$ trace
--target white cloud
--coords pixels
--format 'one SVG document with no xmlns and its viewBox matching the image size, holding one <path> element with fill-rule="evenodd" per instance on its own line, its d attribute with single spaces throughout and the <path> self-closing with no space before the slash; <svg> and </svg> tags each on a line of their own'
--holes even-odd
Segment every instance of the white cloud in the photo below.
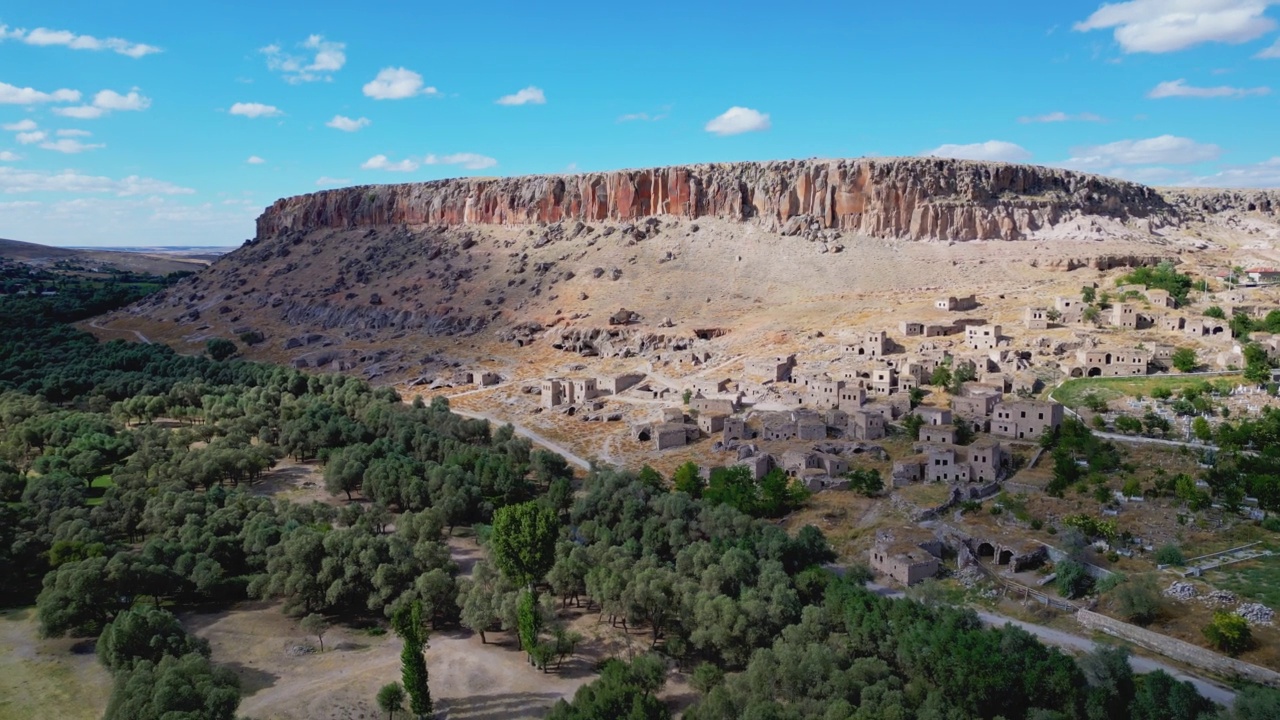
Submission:
<svg viewBox="0 0 1280 720">
<path fill-rule="evenodd" d="M 141 111 L 147 109 L 151 103 L 150 99 L 141 95 L 135 87 L 126 96 L 109 89 L 96 93 L 91 104 L 61 108 L 54 108 L 53 112 L 61 116 L 79 119 L 95 119 L 107 114 L 112 111 Z"/>
<path fill-rule="evenodd" d="M 78 119 L 96 119 L 101 117 L 107 113 L 104 109 L 89 105 L 58 108 L 54 108 L 53 112 L 58 115 Z"/>
<path fill-rule="evenodd" d="M 92 135 L 91 132 L 79 129 L 58 129 L 55 134 L 59 137 L 87 137 Z"/>
<path fill-rule="evenodd" d="M 370 170 L 381 170 L 395 172 L 410 172 L 418 169 L 419 165 L 416 161 L 410 159 L 394 162 L 390 161 L 386 155 L 379 154 L 372 157 L 361 165 L 361 169 Z"/>
<path fill-rule="evenodd" d="M 22 156 L 7 150 L 0 151 L 0 161 L 5 162 L 13 162 L 21 160 Z"/>
<path fill-rule="evenodd" d="M 945 144 L 921 154 L 925 156 L 985 161 L 1012 162 L 1022 162 L 1030 159 L 1033 154 L 1017 144 L 1003 141 L 991 140 L 982 143 L 966 144 Z"/>
<path fill-rule="evenodd" d="M 1019 123 L 1049 123 L 1072 122 L 1105 122 L 1105 118 L 1096 114 L 1087 112 L 1076 114 L 1070 114 L 1059 111 L 1036 116 L 1024 116 L 1019 118 Z"/>
<path fill-rule="evenodd" d="M 334 178 L 326 176 L 322 176 L 315 181 L 315 186 L 326 187 L 342 186 L 350 184 L 350 179 Z"/>
<path fill-rule="evenodd" d="M 255 165 L 262 164 L 266 162 L 263 158 L 255 155 L 251 155 L 246 161 L 247 164 Z"/>
<path fill-rule="evenodd" d="M 37 125 L 33 120 L 27 118 L 14 123 L 7 124 L 0 127 L 1 128 L 6 131 L 22 132 L 36 129 Z"/>
<path fill-rule="evenodd" d="M 229 111 L 233 115 L 238 115 L 250 118 L 271 117 L 281 115 L 284 113 L 276 107 L 260 103 L 242 103 L 238 102 L 233 104 Z"/>
<path fill-rule="evenodd" d="M 43 131 L 19 132 L 15 137 L 18 143 L 26 145 L 40 142 L 46 139 L 48 135 Z"/>
<path fill-rule="evenodd" d="M 41 27 L 28 31 L 24 29 L 16 29 L 9 31 L 6 26 L 0 25 L 0 40 L 12 38 L 33 46 L 65 46 L 72 49 L 97 51 L 108 50 L 134 58 L 140 58 L 146 55 L 162 52 L 160 48 L 140 43 L 135 43 L 119 38 L 100 39 L 89 35 L 80 35 L 64 30 L 53 30 Z"/>
<path fill-rule="evenodd" d="M 528 104 L 545 104 L 546 100 L 543 90 L 534 86 L 530 86 L 520 90 L 513 94 L 502 96 L 495 102 L 501 105 L 516 106 Z"/>
<path fill-rule="evenodd" d="M 147 109 L 151 103 L 150 99 L 143 96 L 134 88 L 126 95 L 122 95 L 112 90 L 104 90 L 97 93 L 94 98 L 93 105 L 105 110 L 116 111 L 139 111 Z"/>
<path fill-rule="evenodd" d="M 1114 28 L 1114 38 L 1126 53 L 1161 53 L 1177 51 L 1208 42 L 1239 44 L 1258 38 L 1276 27 L 1276 22 L 1263 14 L 1269 5 L 1277 4 L 1277 0 L 1132 0 L 1125 2 L 1103 5 L 1085 20 L 1074 25 L 1074 30 L 1082 32 Z"/>
<path fill-rule="evenodd" d="M 497 165 L 498 161 L 494 158 L 472 153 L 465 152 L 438 156 L 431 154 L 427 155 L 423 162 L 427 165 L 459 165 L 468 170 L 477 170 L 489 168 Z"/>
<path fill-rule="evenodd" d="M 1280 59 L 1280 38 L 1275 43 L 1256 54 L 1254 57 L 1258 59 Z"/>
<path fill-rule="evenodd" d="M 75 90 L 65 89 L 59 89 L 48 93 L 36 90 L 30 87 L 21 88 L 0 81 L 0 104 L 8 104 L 27 105 L 54 102 L 78 102 L 81 98 L 81 93 Z"/>
<path fill-rule="evenodd" d="M 1140 140 L 1124 140 L 1102 145 L 1077 147 L 1072 149 L 1072 157 L 1062 165 L 1069 168 L 1083 170 L 1104 170 L 1131 165 L 1182 165 L 1215 160 L 1221 155 L 1221 148 L 1216 145 L 1198 143 L 1188 138 L 1166 135 Z"/>
<path fill-rule="evenodd" d="M 363 94 L 371 98 L 381 100 L 402 99 L 421 94 L 431 96 L 440 95 L 439 91 L 434 87 L 424 87 L 422 76 L 415 72 L 402 67 L 398 68 L 389 67 L 381 70 L 373 80 L 363 86 Z"/>
<path fill-rule="evenodd" d="M 110 246 L 133 245 L 170 245 L 219 246 L 238 245 L 240 239 L 253 236 L 255 216 L 261 212 L 261 206 L 227 206 L 214 202 L 193 202 L 187 197 L 143 195 L 121 197 L 99 196 L 39 201 L 24 199 L 0 203 L 8 236 L 51 245 L 91 245 Z"/>
<path fill-rule="evenodd" d="M 76 154 L 90 150 L 102 148 L 105 144 L 87 144 L 73 138 L 64 138 L 54 141 L 49 141 L 41 143 L 39 147 L 43 149 L 69 154 Z"/>
<path fill-rule="evenodd" d="M 284 52 L 279 45 L 273 44 L 263 48 L 259 51 L 266 55 L 268 68 L 281 73 L 284 79 L 292 84 L 322 80 L 328 81 L 332 79 L 331 73 L 340 70 L 346 63 L 345 43 L 328 40 L 321 35 L 312 34 L 298 46 L 311 52 L 299 55 Z"/>
<path fill-rule="evenodd" d="M 371 124 L 370 120 L 364 117 L 356 119 L 349 118 L 341 115 L 335 115 L 333 119 L 327 122 L 325 126 L 348 132 L 355 132 Z"/>
<path fill-rule="evenodd" d="M 1184 183 L 1188 185 L 1215 187 L 1242 187 L 1271 188 L 1280 187 L 1280 157 L 1275 157 L 1257 164 L 1229 166 L 1212 175 L 1197 177 Z"/>
<path fill-rule="evenodd" d="M 705 127 L 706 131 L 722 136 L 729 136 L 743 133 L 768 130 L 771 126 L 769 115 L 749 108 L 734 106 L 707 123 Z"/>
<path fill-rule="evenodd" d="M 1227 86 L 1205 87 L 1198 87 L 1187 85 L 1185 79 L 1161 82 L 1146 95 L 1150 99 L 1173 98 L 1229 98 L 1238 99 L 1243 97 L 1268 95 L 1271 91 L 1269 87 L 1241 88 Z"/>
<path fill-rule="evenodd" d="M 14 168 L 0 167 L 0 192 L 9 193 L 51 192 L 86 193 L 109 193 L 121 197 L 141 195 L 166 195 L 191 194 L 196 191 L 163 181 L 137 176 L 130 176 L 120 179 L 87 175 L 71 170 L 52 173 L 40 171 L 20 171 Z"/>
</svg>

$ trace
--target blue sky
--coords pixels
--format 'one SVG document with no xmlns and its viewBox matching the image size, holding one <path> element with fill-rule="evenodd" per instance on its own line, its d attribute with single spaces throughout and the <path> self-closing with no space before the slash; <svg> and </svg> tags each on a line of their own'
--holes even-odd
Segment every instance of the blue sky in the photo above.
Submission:
<svg viewBox="0 0 1280 720">
<path fill-rule="evenodd" d="M 602 3 L 329 3 L 37 2 L 6 0 L 0 20 L 0 237 L 64 245 L 231 245 L 253 235 L 253 219 L 276 198 L 344 185 L 401 182 L 467 175 L 514 175 L 720 161 L 925 154 L 1029 162 L 1098 172 L 1154 184 L 1280 187 L 1280 0 L 1135 0 L 1104 5 L 1095 0 L 877 3 Z"/>
</svg>

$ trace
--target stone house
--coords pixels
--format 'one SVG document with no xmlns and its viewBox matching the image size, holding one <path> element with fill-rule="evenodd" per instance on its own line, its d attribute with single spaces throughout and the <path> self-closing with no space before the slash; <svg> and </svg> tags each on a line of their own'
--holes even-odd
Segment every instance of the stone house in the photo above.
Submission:
<svg viewBox="0 0 1280 720">
<path fill-rule="evenodd" d="M 548 409 L 556 407 L 567 402 L 572 404 L 572 385 L 559 378 L 543 379 L 540 388 L 540 403 L 542 407 Z M 566 388 L 568 392 L 568 398 L 566 398 Z"/>
<path fill-rule="evenodd" d="M 960 331 L 959 327 L 953 324 L 929 324 L 925 326 L 924 337 L 940 337 L 955 334 Z"/>
<path fill-rule="evenodd" d="M 1043 433 L 1055 431 L 1061 425 L 1063 418 L 1063 407 L 1060 403 L 1034 400 L 1018 400 L 1020 401 L 1003 402 L 995 406 L 990 428 L 990 434 L 1024 440 L 1037 440 Z"/>
<path fill-rule="evenodd" d="M 924 425 L 947 425 L 952 423 L 952 411 L 945 408 L 941 408 L 926 406 L 920 406 L 915 409 L 915 414 L 921 417 L 924 421 Z"/>
<path fill-rule="evenodd" d="M 1061 322 L 1066 323 L 1078 323 L 1082 321 L 1083 317 L 1083 312 L 1086 305 L 1081 299 L 1059 296 L 1055 298 L 1055 308 L 1059 313 Z"/>
<path fill-rule="evenodd" d="M 1172 332 L 1179 332 L 1183 331 L 1186 321 L 1184 317 L 1172 314 L 1167 314 L 1159 316 L 1158 321 L 1159 329 Z"/>
<path fill-rule="evenodd" d="M 900 530 L 878 532 L 876 541 L 870 552 L 870 563 L 873 570 L 888 577 L 905 586 L 911 586 L 936 575 L 940 568 L 939 560 L 943 552 L 941 542 L 930 536 L 922 537 L 925 531 L 915 528 L 904 528 Z"/>
<path fill-rule="evenodd" d="M 796 420 L 796 435 L 797 439 L 805 441 L 812 441 L 825 440 L 827 437 L 827 425 L 824 419 L 820 417 L 806 416 Z"/>
<path fill-rule="evenodd" d="M 919 482 L 923 480 L 923 470 L 926 459 L 923 453 L 896 461 L 892 465 L 891 480 L 893 487 L 904 487 L 914 482 Z"/>
<path fill-rule="evenodd" d="M 793 449 L 784 451 L 781 457 L 781 466 L 788 476 L 795 477 L 804 475 L 807 471 L 821 469 L 822 465 L 817 453 Z"/>
<path fill-rule="evenodd" d="M 796 422 L 779 418 L 770 418 L 765 421 L 762 427 L 761 439 L 769 441 L 788 440 L 795 438 L 796 434 Z"/>
<path fill-rule="evenodd" d="M 855 356 L 875 358 L 882 357 L 889 349 L 887 333 L 882 330 L 865 333 L 859 341 L 844 345 L 843 350 L 844 354 Z"/>
<path fill-rule="evenodd" d="M 1009 463 L 1009 455 L 1000 443 L 990 438 L 981 438 L 966 448 L 966 452 L 970 468 L 970 477 L 972 481 L 985 482 L 998 481 Z"/>
<path fill-rule="evenodd" d="M 1230 335 L 1228 324 L 1224 321 L 1213 318 L 1202 317 L 1200 318 L 1188 318 L 1184 326 L 1183 331 L 1188 335 L 1199 337 L 1203 337 L 1226 334 Z"/>
<path fill-rule="evenodd" d="M 925 328 L 923 323 L 917 322 L 905 321 L 900 323 L 900 331 L 903 336 L 910 337 L 923 336 Z"/>
<path fill-rule="evenodd" d="M 987 325 L 973 326 L 966 326 L 966 342 L 970 348 L 977 350 L 991 350 L 997 348 L 1001 335 L 1001 325 Z"/>
<path fill-rule="evenodd" d="M 1024 311 L 1024 324 L 1027 330 L 1043 330 L 1048 328 L 1049 321 L 1047 315 L 1047 309 L 1040 307 L 1027 307 Z"/>
<path fill-rule="evenodd" d="M 500 377 L 497 373 L 489 371 L 478 371 L 472 373 L 472 382 L 479 387 L 488 387 L 496 385 L 500 382 Z"/>
<path fill-rule="evenodd" d="M 846 412 L 851 412 L 860 408 L 866 401 L 866 392 L 864 388 L 855 384 L 855 385 L 844 384 L 838 391 L 838 402 L 837 407 Z"/>
<path fill-rule="evenodd" d="M 735 417 L 726 417 L 723 422 L 722 433 L 722 438 L 724 441 L 735 440 L 747 440 L 753 437 L 748 428 L 744 419 Z"/>
<path fill-rule="evenodd" d="M 873 370 L 870 386 L 871 391 L 877 395 L 888 395 L 897 391 L 897 374 L 891 367 L 882 367 Z"/>
<path fill-rule="evenodd" d="M 1176 300 L 1168 291 L 1157 288 L 1146 289 L 1145 294 L 1148 301 L 1152 306 L 1171 309 L 1176 307 Z"/>
<path fill-rule="evenodd" d="M 864 441 L 878 440 L 884 438 L 886 433 L 886 419 L 882 414 L 868 410 L 858 410 L 849 414 L 849 429 L 852 439 Z"/>
<path fill-rule="evenodd" d="M 924 451 L 925 459 L 924 476 L 925 482 L 940 482 L 944 483 L 959 482 L 966 482 L 970 480 L 969 464 L 964 460 L 963 453 L 955 446 L 929 446 Z"/>
<path fill-rule="evenodd" d="M 1132 349 L 1119 349 L 1094 348 L 1077 350 L 1077 372 L 1073 371 L 1072 375 L 1090 377 L 1118 377 L 1147 375 L 1149 367 L 1149 352 Z"/>
<path fill-rule="evenodd" d="M 975 295 L 970 295 L 965 297 L 959 297 L 951 296 L 938 299 L 935 303 L 936 308 L 942 310 L 959 312 L 963 312 L 975 309 L 979 306 Z"/>
<path fill-rule="evenodd" d="M 721 432 L 724 428 L 726 416 L 718 413 L 706 413 L 698 415 L 697 424 L 700 430 L 708 435 L 718 432 Z"/>
<path fill-rule="evenodd" d="M 963 418 L 972 422 L 985 420 L 996 410 L 996 406 L 1000 400 L 1000 395 L 992 392 L 985 392 L 974 395 L 955 396 L 951 398 L 951 411 L 959 418 Z"/>
<path fill-rule="evenodd" d="M 595 398 L 598 394 L 596 378 L 578 378 L 572 380 L 573 394 L 576 402 L 583 402 Z"/>
<path fill-rule="evenodd" d="M 748 468 L 751 474 L 753 480 L 758 481 L 774 469 L 775 465 L 773 457 L 768 454 L 760 454 L 745 458 L 734 463 L 735 466 L 742 466 Z"/>
<path fill-rule="evenodd" d="M 726 415 L 731 415 L 734 411 L 734 404 L 732 400 L 724 399 L 713 399 L 698 397 L 690 400 L 689 406 L 690 410 L 698 412 L 699 414 L 708 413 Z"/>
<path fill-rule="evenodd" d="M 791 382 L 793 371 L 796 366 L 796 358 L 794 354 L 779 356 L 771 359 L 752 361 L 747 364 L 747 369 L 750 374 L 758 376 L 764 376 L 768 382 Z"/>
<path fill-rule="evenodd" d="M 684 446 L 688 443 L 686 425 L 674 423 L 660 423 L 653 426 L 652 435 L 655 445 L 655 449 L 659 451 L 671 448 Z"/>
<path fill-rule="evenodd" d="M 811 381 L 808 386 L 807 393 L 808 404 L 818 409 L 839 408 L 841 393 L 845 385 L 843 381 L 822 378 Z"/>
<path fill-rule="evenodd" d="M 831 477 L 837 477 L 843 475 L 849 471 L 849 463 L 843 458 L 838 455 L 818 452 L 814 454 L 821 468 Z"/>
<path fill-rule="evenodd" d="M 1124 329 L 1136 329 L 1138 325 L 1138 321 L 1139 317 L 1136 311 L 1136 307 L 1128 303 L 1117 303 L 1112 307 L 1109 318 L 1111 325 L 1117 327 Z"/>
<path fill-rule="evenodd" d="M 644 375 L 639 373 L 624 373 L 622 374 L 614 375 L 597 378 L 597 388 L 601 393 L 616 394 L 623 392 L 637 385 L 644 379 Z"/>
<path fill-rule="evenodd" d="M 935 425 L 925 424 L 920 427 L 919 432 L 918 440 L 923 443 L 936 444 L 955 444 L 957 439 L 957 430 L 955 426 L 950 424 L 940 425 Z"/>
</svg>

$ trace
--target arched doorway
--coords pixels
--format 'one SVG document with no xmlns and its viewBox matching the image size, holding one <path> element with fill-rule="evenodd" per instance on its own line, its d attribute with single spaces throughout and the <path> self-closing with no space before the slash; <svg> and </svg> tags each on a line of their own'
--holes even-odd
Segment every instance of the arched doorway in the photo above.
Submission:
<svg viewBox="0 0 1280 720">
<path fill-rule="evenodd" d="M 1101 375 L 1101 369 L 1098 367 L 1089 368 L 1087 375 L 1090 377 L 1097 377 Z"/>
<path fill-rule="evenodd" d="M 1006 549 L 1001 549 L 998 555 L 997 564 L 1002 565 L 1006 565 L 1010 563 L 1013 556 L 1013 551 Z"/>
<path fill-rule="evenodd" d="M 991 543 L 983 542 L 978 545 L 977 554 L 979 558 L 988 557 L 994 557 L 995 553 L 995 548 Z"/>
</svg>

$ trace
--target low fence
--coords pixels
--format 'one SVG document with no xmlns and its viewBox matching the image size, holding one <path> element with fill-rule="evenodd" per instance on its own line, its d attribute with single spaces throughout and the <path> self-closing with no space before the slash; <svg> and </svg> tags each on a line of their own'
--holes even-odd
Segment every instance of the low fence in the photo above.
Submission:
<svg viewBox="0 0 1280 720">
<path fill-rule="evenodd" d="M 997 583 L 1009 595 L 1013 597 L 1020 597 L 1025 600 L 1034 599 L 1044 605 L 1063 611 L 1073 612 L 1077 610 L 1077 606 L 1061 598 L 1055 597 L 1030 587 L 1005 578 L 987 568 L 981 563 L 977 563 L 977 567 L 988 577 Z"/>
<path fill-rule="evenodd" d="M 1280 687 L 1280 673 L 1249 663 L 1221 655 L 1212 651 L 1087 610 L 1081 609 L 1076 614 L 1077 621 L 1086 628 L 1099 631 L 1130 642 L 1140 647 L 1194 667 L 1227 678 L 1240 678 L 1253 682 L 1274 687 Z"/>
</svg>

